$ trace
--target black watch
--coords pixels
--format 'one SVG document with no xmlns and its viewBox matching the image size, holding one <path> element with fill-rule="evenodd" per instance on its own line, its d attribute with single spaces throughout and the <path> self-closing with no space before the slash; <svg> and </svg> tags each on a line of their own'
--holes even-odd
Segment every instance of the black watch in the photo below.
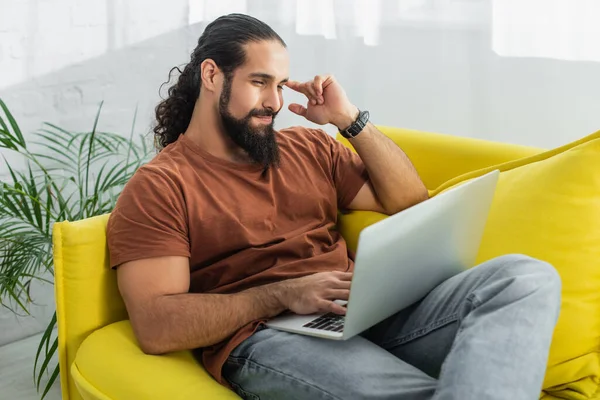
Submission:
<svg viewBox="0 0 600 400">
<path fill-rule="evenodd" d="M 347 128 L 343 130 L 339 130 L 342 136 L 347 139 L 351 139 L 357 136 L 364 128 L 369 120 L 369 116 L 370 116 L 368 111 L 360 111 L 359 109 L 359 113 L 357 119 Z"/>
</svg>

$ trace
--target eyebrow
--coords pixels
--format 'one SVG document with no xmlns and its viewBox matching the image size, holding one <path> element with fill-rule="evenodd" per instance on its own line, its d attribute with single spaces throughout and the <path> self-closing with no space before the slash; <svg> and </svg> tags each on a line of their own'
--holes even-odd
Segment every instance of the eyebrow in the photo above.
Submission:
<svg viewBox="0 0 600 400">
<path fill-rule="evenodd" d="M 275 80 L 275 77 L 272 75 L 265 73 L 251 73 L 249 76 L 249 77 L 254 78 L 260 78 L 271 81 Z M 284 78 L 280 83 L 280 84 L 285 83 L 289 81 L 289 78 Z"/>
</svg>

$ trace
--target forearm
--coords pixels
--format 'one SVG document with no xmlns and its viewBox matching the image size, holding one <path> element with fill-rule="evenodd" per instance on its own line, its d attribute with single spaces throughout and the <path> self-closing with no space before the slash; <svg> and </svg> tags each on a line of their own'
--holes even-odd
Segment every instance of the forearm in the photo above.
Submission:
<svg viewBox="0 0 600 400">
<path fill-rule="evenodd" d="M 381 204 L 390 215 L 427 199 L 428 192 L 412 163 L 402 149 L 389 138 L 378 130 L 373 124 L 369 123 L 357 137 L 350 140 L 365 165 L 371 182 Z"/>
<path fill-rule="evenodd" d="M 373 188 L 380 203 L 389 215 L 393 214 L 418 203 L 428 198 L 428 191 L 408 157 L 401 148 L 369 122 L 360 134 L 349 140 L 365 165 Z M 341 113 L 337 114 L 335 120 L 330 121 L 340 130 L 345 129 L 355 121 L 359 114 L 358 108 L 349 104 Z"/>
<path fill-rule="evenodd" d="M 158 297 L 144 307 L 152 314 L 144 316 L 143 323 L 138 324 L 139 332 L 136 332 L 143 350 L 150 354 L 159 354 L 182 350 L 186 350 L 213 345 L 222 341 L 250 322 L 255 320 L 272 317 L 285 310 L 281 303 L 279 293 L 282 285 L 272 284 L 251 289 L 235 294 L 182 294 L 163 296 Z"/>
</svg>

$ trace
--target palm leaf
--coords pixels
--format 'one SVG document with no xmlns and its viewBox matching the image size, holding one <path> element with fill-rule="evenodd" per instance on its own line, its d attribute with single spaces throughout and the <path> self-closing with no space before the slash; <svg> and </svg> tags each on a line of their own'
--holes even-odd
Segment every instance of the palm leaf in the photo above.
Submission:
<svg viewBox="0 0 600 400">
<path fill-rule="evenodd" d="M 97 190 L 103 192 L 117 185 L 121 185 L 122 183 L 130 178 L 132 167 L 139 165 L 139 161 L 133 161 L 128 164 L 124 165 L 121 163 L 115 164 L 108 173 L 100 185 L 99 185 Z M 97 178 L 100 179 L 100 177 Z"/>
<path fill-rule="evenodd" d="M 69 146 L 69 142 L 73 136 L 73 133 L 66 131 L 62 130 L 51 125 L 48 126 L 51 128 L 42 128 L 36 131 L 36 135 L 43 138 L 48 141 L 53 143 L 57 146 L 68 152 L 72 151 L 71 146 Z"/>
<path fill-rule="evenodd" d="M 31 228 L 28 224 L 25 224 L 20 221 L 15 221 L 14 223 L 10 223 L 5 221 L 3 224 L 0 224 L 0 239 L 8 241 L 13 240 L 12 237 L 16 237 L 19 233 L 29 232 Z"/>
<path fill-rule="evenodd" d="M 52 317 L 50 321 L 41 338 L 36 354 L 34 364 L 33 377 L 35 382 L 36 372 L 39 358 L 45 345 L 47 349 L 49 341 L 50 341 L 51 335 L 57 322 L 56 312 L 54 312 Z M 40 371 L 40 374 L 44 371 Z M 47 350 L 45 352 L 47 355 Z M 48 357 L 43 357 L 46 359 Z"/>
<path fill-rule="evenodd" d="M 29 313 L 27 308 L 23 302 L 27 303 L 31 303 L 31 298 L 28 291 L 28 282 L 38 279 L 40 270 L 40 260 L 49 256 L 50 244 L 37 236 L 31 236 L 20 234 L 10 240 L 5 240 L 0 253 L 0 299 L 7 297 L 15 303 L 25 312 Z"/>
<path fill-rule="evenodd" d="M 42 213 L 42 206 L 44 212 L 51 213 L 51 211 L 41 204 L 40 199 L 37 195 L 37 188 L 33 187 L 23 186 L 17 181 L 14 186 L 3 183 L 3 194 L 0 198 L 0 203 L 8 210 L 13 212 L 13 217 L 29 224 L 35 227 L 43 232 Z M 25 182 L 25 184 L 35 184 L 35 182 Z M 29 193 L 30 190 L 34 193 Z"/>
<path fill-rule="evenodd" d="M 52 196 L 51 185 L 49 181 L 48 183 L 48 178 L 49 177 L 45 176 L 45 183 L 44 187 L 46 191 L 46 209 L 49 210 L 52 206 Z M 50 227 L 50 222 L 52 218 L 52 216 L 50 212 L 46 212 L 46 217 L 44 225 L 44 231 L 47 232 L 51 232 Z"/>
<path fill-rule="evenodd" d="M 90 167 L 91 167 L 90 162 L 91 155 L 94 148 L 94 139 L 96 135 L 96 131 L 103 103 L 102 100 L 98 109 L 94 122 L 92 133 L 89 138 L 89 144 L 87 160 L 86 164 L 85 191 L 86 196 L 88 196 L 89 177 Z"/>
<path fill-rule="evenodd" d="M 0 134 L 14 138 L 11 134 L 10 136 L 10 132 L 3 118 L 0 115 L 0 127 L 3 129 L 0 129 Z"/>
<path fill-rule="evenodd" d="M 127 153 L 127 157 L 125 162 L 125 166 L 129 164 L 129 160 L 133 149 L 134 149 L 133 138 L 137 116 L 138 110 L 138 105 L 136 105 L 130 133 L 128 146 Z"/>
<path fill-rule="evenodd" d="M 0 98 L 0 108 L 2 108 L 12 128 L 14 135 L 10 135 L 8 128 L 2 118 L 0 118 L 1 123 L 0 124 L 7 135 L 14 139 L 14 141 L 18 143 L 21 147 L 26 148 L 26 144 L 22 134 L 19 127 L 14 118 L 8 109 L 5 103 Z"/>
<path fill-rule="evenodd" d="M 73 133 L 66 130 L 58 126 L 51 123 L 45 122 L 44 121 L 43 126 L 48 126 L 54 129 L 59 132 L 64 134 L 67 136 L 73 136 Z"/>
<path fill-rule="evenodd" d="M 58 341 L 59 340 L 55 339 L 50 349 L 46 351 L 46 355 L 40 368 L 40 373 L 38 373 L 37 379 L 36 386 L 39 392 L 41 380 L 43 373 L 47 370 L 50 360 L 51 362 L 52 357 L 48 357 L 48 354 L 53 354 L 56 352 L 58 345 Z"/>
<path fill-rule="evenodd" d="M 0 137 L 0 147 L 8 149 L 17 151 L 18 149 L 18 147 L 14 144 L 14 140 L 8 139 L 10 138 Z M 0 133 L 4 133 L 4 131 L 0 131 Z M 2 120 L 0 116 L 0 118 L 0 123 Z"/>
<path fill-rule="evenodd" d="M 14 290 L 14 285 L 7 285 L 6 290 L 7 293 L 12 300 L 17 303 L 18 306 L 28 315 L 30 314 L 28 308 L 22 303 L 21 299 L 21 295 Z M 6 308 L 7 308 L 13 312 L 18 315 L 13 309 L 9 307 L 2 301 L 0 301 L 0 305 L 1 304 Z M 0 277 L 0 284 L 3 284 L 5 280 L 1 274 Z M 1 295 L 6 296 L 6 292 Z"/>
<path fill-rule="evenodd" d="M 63 150 L 56 146 L 45 143 L 34 141 L 30 143 L 41 146 L 46 149 L 47 149 L 64 157 L 63 161 L 65 165 L 71 165 L 77 162 L 75 156 L 67 154 L 67 152 Z M 32 153 L 37 157 L 48 157 L 46 158 L 57 160 L 56 157 L 50 157 L 37 153 Z M 41 136 L 45 139 L 51 141 L 45 137 Z"/>
<path fill-rule="evenodd" d="M 29 168 L 29 175 L 27 196 L 30 203 L 37 226 L 41 229 L 45 228 L 44 227 L 42 214 L 42 210 L 40 202 L 40 193 L 38 192 L 37 183 L 33 175 L 31 168 Z"/>
<path fill-rule="evenodd" d="M 0 202 L 5 210 L 0 211 L 0 212 L 8 214 L 7 211 L 13 213 L 9 215 L 11 215 L 15 218 L 23 220 L 23 216 L 13 201 L 10 201 L 11 194 L 9 194 L 9 191 L 13 191 L 12 187 L 11 187 L 5 183 L 3 183 L 2 197 L 0 197 Z M 20 186 L 16 186 L 14 190 L 19 190 Z"/>
<path fill-rule="evenodd" d="M 52 374 L 45 387 L 45 389 L 42 395 L 41 400 L 43 400 L 53 385 L 57 378 L 59 374 L 59 365 L 56 365 Z"/>
</svg>

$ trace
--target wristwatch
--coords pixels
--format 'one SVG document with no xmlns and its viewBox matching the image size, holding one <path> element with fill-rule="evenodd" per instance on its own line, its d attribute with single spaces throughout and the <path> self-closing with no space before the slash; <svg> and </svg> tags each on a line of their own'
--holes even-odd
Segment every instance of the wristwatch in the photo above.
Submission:
<svg viewBox="0 0 600 400">
<path fill-rule="evenodd" d="M 360 111 L 359 109 L 359 113 L 357 119 L 347 128 L 343 130 L 339 130 L 342 136 L 347 139 L 351 139 L 357 136 L 364 128 L 369 120 L 369 116 L 370 116 L 368 111 Z"/>
</svg>

